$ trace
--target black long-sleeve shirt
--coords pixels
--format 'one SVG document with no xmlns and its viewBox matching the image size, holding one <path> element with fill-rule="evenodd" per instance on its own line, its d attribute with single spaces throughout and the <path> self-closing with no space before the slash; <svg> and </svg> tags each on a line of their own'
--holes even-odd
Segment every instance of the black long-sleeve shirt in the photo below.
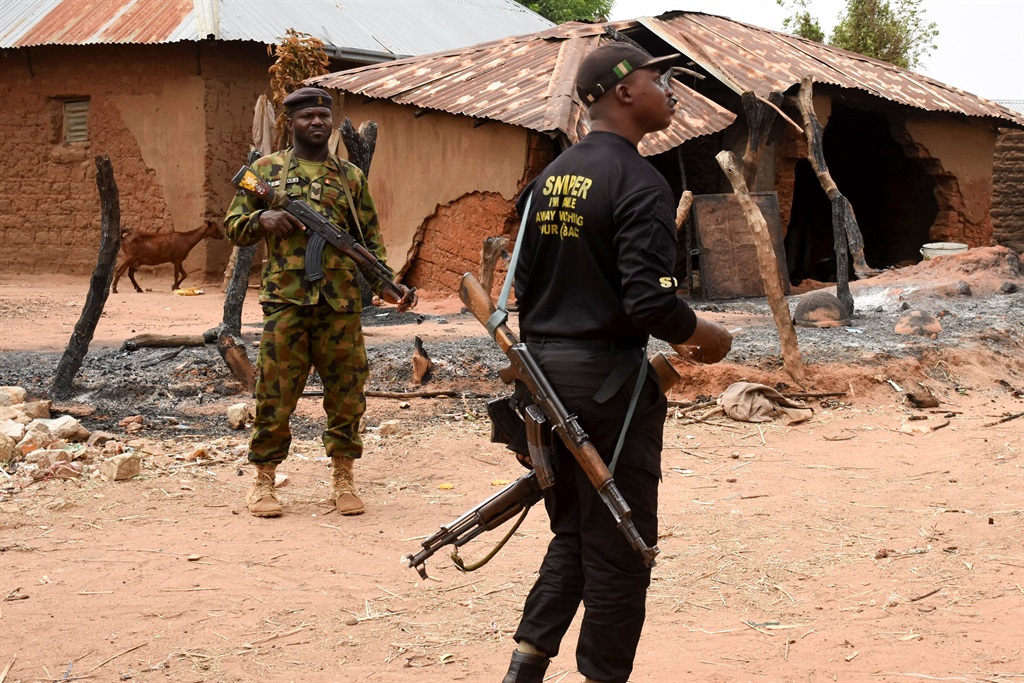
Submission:
<svg viewBox="0 0 1024 683">
<path fill-rule="evenodd" d="M 514 280 L 523 338 L 558 337 L 608 341 L 621 348 L 643 346 L 646 333 L 674 344 L 684 342 L 695 330 L 696 317 L 687 304 L 676 295 L 677 284 L 673 274 L 676 251 L 674 216 L 671 191 L 665 179 L 626 139 L 612 132 L 595 131 L 556 158 L 520 197 L 518 207 L 521 214 L 528 194 L 532 199 Z"/>
</svg>

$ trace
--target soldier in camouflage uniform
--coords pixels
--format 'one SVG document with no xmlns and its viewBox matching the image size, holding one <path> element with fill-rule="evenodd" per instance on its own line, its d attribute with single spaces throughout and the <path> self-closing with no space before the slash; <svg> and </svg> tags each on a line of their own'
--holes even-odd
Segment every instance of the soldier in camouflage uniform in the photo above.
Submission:
<svg viewBox="0 0 1024 683">
<path fill-rule="evenodd" d="M 341 515 L 361 514 L 365 508 L 354 487 L 353 462 L 363 454 L 358 428 L 365 409 L 364 383 L 369 372 L 360 321 L 362 304 L 356 264 L 329 244 L 325 246 L 322 265 L 325 278 L 312 282 L 305 278 L 306 237 L 302 224 L 287 212 L 267 207 L 242 192 L 235 197 L 224 220 L 227 236 L 235 245 L 248 246 L 266 239 L 267 253 L 260 292 L 264 326 L 258 353 L 257 404 L 248 458 L 256 467 L 256 479 L 246 500 L 250 513 L 258 517 L 278 517 L 283 510 L 274 487 L 276 466 L 287 457 L 291 441 L 289 421 L 304 388 L 311 365 L 318 370 L 324 386 L 323 406 L 328 418 L 322 441 L 332 462 L 332 498 Z M 383 263 L 386 258 L 375 209 L 364 174 L 356 166 L 329 153 L 328 141 L 333 129 L 330 94 L 318 88 L 301 88 L 283 100 L 294 147 L 261 158 L 251 166 L 256 174 L 290 197 L 303 200 L 365 246 Z M 369 284 L 380 295 L 380 282 Z"/>
</svg>

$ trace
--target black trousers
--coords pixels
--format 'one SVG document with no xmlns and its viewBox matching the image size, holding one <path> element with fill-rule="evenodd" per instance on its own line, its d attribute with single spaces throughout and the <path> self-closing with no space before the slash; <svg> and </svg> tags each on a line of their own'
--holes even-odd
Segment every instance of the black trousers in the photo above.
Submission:
<svg viewBox="0 0 1024 683">
<path fill-rule="evenodd" d="M 527 642 L 554 656 L 581 603 L 585 609 L 575 655 L 579 672 L 601 683 L 627 683 L 645 618 L 645 600 L 652 573 L 615 524 L 613 516 L 571 454 L 562 445 L 557 465 L 557 483 L 545 492 L 545 504 L 554 536 L 549 545 L 536 581 L 527 598 L 515 640 Z M 527 344 L 568 410 L 576 416 L 606 463 L 610 462 L 636 382 L 634 371 L 613 397 L 600 405 L 592 398 L 624 354 L 635 360 L 639 371 L 641 355 L 639 348 L 628 352 L 575 347 L 564 343 Z M 657 503 L 663 430 L 667 403 L 648 364 L 644 362 L 645 381 L 613 477 L 631 510 L 634 523 L 648 546 L 657 542 Z"/>
</svg>

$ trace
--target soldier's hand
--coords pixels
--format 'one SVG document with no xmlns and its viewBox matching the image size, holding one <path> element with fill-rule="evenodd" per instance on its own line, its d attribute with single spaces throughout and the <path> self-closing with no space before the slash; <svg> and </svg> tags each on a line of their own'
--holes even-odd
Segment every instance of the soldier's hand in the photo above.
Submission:
<svg viewBox="0 0 1024 683">
<path fill-rule="evenodd" d="M 397 305 L 397 312 L 401 313 L 411 308 L 414 308 L 418 302 L 418 298 L 415 293 L 415 288 L 410 288 L 401 284 L 396 284 L 395 286 L 399 292 L 392 291 L 390 287 L 385 289 L 382 293 L 382 298 L 389 303 Z"/>
<path fill-rule="evenodd" d="M 286 211 L 271 209 L 260 214 L 259 219 L 259 225 L 266 231 L 279 237 L 286 237 L 294 231 L 304 231 L 305 227 L 299 220 Z"/>
<path fill-rule="evenodd" d="M 698 317 L 696 330 L 683 344 L 672 345 L 680 355 L 701 363 L 715 363 L 725 358 L 731 348 L 733 337 L 724 326 L 709 320 Z"/>
</svg>

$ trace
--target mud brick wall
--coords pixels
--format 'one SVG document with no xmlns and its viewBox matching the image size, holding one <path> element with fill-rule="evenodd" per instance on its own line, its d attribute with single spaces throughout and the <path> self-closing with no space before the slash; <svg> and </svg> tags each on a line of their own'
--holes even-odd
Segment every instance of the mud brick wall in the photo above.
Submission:
<svg viewBox="0 0 1024 683">
<path fill-rule="evenodd" d="M 0 152 L 6 163 L 0 167 L 0 182 L 6 189 L 5 207 L 0 211 L 0 238 L 8 247 L 3 269 L 10 273 L 61 272 L 87 274 L 95 268 L 100 235 L 100 206 L 95 180 L 95 157 L 109 155 L 119 193 L 122 229 L 186 231 L 200 226 L 205 217 L 221 219 L 232 194 L 227 181 L 244 159 L 249 144 L 254 98 L 265 88 L 268 59 L 262 44 L 179 43 L 166 45 L 43 46 L 8 51 L 0 67 L 0 94 L 6 115 L 0 122 Z M 231 249 L 226 241 L 207 241 L 195 248 L 184 266 L 190 273 L 188 284 L 199 284 L 204 275 L 220 275 Z M 88 99 L 87 142 L 64 141 L 64 101 Z M 170 265 L 140 276 L 143 288 L 170 287 Z"/>
<path fill-rule="evenodd" d="M 992 206 L 991 211 L 993 227 L 993 242 L 1011 248 L 1018 252 L 1024 252 L 1024 173 L 1024 131 L 1013 130 L 1003 132 L 997 139 L 993 170 Z"/>
</svg>

